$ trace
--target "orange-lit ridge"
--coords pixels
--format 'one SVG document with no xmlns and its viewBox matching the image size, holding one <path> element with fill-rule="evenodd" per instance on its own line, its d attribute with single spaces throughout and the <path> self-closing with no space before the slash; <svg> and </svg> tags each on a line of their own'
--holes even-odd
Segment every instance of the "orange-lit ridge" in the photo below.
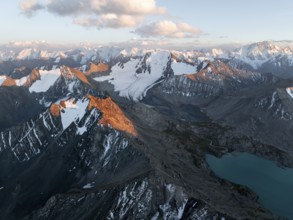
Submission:
<svg viewBox="0 0 293 220">
<path fill-rule="evenodd" d="M 138 134 L 133 124 L 125 115 L 118 105 L 109 97 L 105 99 L 99 98 L 90 95 L 87 97 L 91 100 L 90 101 L 88 108 L 90 111 L 92 108 L 96 108 L 102 111 L 103 115 L 102 119 L 99 122 L 99 124 L 107 126 L 109 125 L 113 128 L 130 134 L 134 136 L 137 136 Z"/>
<path fill-rule="evenodd" d="M 90 101 L 88 106 L 88 110 L 92 110 L 94 108 L 98 109 L 103 113 L 103 117 L 100 119 L 98 123 L 105 126 L 110 126 L 115 129 L 132 135 L 136 137 L 138 134 L 133 124 L 126 116 L 117 104 L 109 97 L 105 99 L 95 97 L 91 95 L 87 95 Z M 62 108 L 66 108 L 64 101 L 60 101 L 60 104 L 52 104 L 50 108 L 50 111 L 53 116 L 58 117 L 60 116 L 60 111 Z"/>
<path fill-rule="evenodd" d="M 40 71 L 37 69 L 33 69 L 27 80 L 28 81 L 24 84 L 27 86 L 31 86 L 35 81 L 40 79 Z"/>
<path fill-rule="evenodd" d="M 53 116 L 58 117 L 60 116 L 60 105 L 53 103 L 50 108 L 50 112 Z"/>
<path fill-rule="evenodd" d="M 109 65 L 102 63 L 97 64 L 91 63 L 90 66 L 89 70 L 87 71 L 86 75 L 91 75 L 93 73 L 97 73 L 110 71 L 108 70 L 110 69 Z"/>
<path fill-rule="evenodd" d="M 246 74 L 242 74 L 243 72 L 245 73 L 246 71 L 234 69 L 228 65 L 218 60 L 219 61 L 211 62 L 209 61 L 206 67 L 198 72 L 199 73 L 189 74 L 184 74 L 184 76 L 194 81 L 198 79 L 202 79 L 206 78 L 208 74 L 218 75 L 218 77 L 222 78 L 226 76 L 240 75 L 244 76 Z"/>
<path fill-rule="evenodd" d="M 15 86 L 16 84 L 16 80 L 8 76 L 7 77 L 3 83 L 2 82 L 2 86 L 7 86 L 7 87 L 11 86 Z"/>
<path fill-rule="evenodd" d="M 71 72 L 72 73 L 81 81 L 89 85 L 90 85 L 90 83 L 87 78 L 84 74 L 84 72 L 83 74 L 80 70 L 73 68 L 67 67 Z"/>
<path fill-rule="evenodd" d="M 66 66 L 61 66 L 60 69 L 63 76 L 64 77 L 73 79 L 75 77 L 79 79 L 81 81 L 86 84 L 91 85 L 87 77 L 84 73 L 77 69 L 68 67 Z M 29 75 L 25 77 L 25 81 L 21 84 L 21 86 L 30 87 L 33 83 L 41 78 L 40 72 L 41 71 L 37 69 L 33 69 Z M 7 76 L 1 86 L 16 86 L 19 79 L 14 79 L 8 76 Z M 97 65 L 93 64 L 92 71 L 100 69 L 99 70 L 101 71 L 99 72 L 109 70 L 109 66 L 101 63 Z"/>
<path fill-rule="evenodd" d="M 24 86 L 28 87 L 32 85 L 36 80 L 40 79 L 40 75 L 39 70 L 35 69 L 33 69 L 30 74 L 26 77 L 26 80 L 23 85 Z M 17 80 L 12 78 L 8 76 L 7 76 L 5 80 L 2 84 L 1 86 L 7 86 L 5 87 L 16 86 L 17 84 Z"/>
</svg>

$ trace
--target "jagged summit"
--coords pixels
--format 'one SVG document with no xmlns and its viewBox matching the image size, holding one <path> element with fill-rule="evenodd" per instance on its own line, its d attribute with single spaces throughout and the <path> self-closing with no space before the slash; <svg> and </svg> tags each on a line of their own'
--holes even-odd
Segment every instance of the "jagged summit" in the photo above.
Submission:
<svg viewBox="0 0 293 220">
<path fill-rule="evenodd" d="M 239 70 L 235 69 L 219 60 L 213 62 L 209 61 L 205 62 L 204 66 L 199 72 L 192 74 L 190 74 L 184 75 L 193 80 L 195 80 L 196 78 L 215 77 L 223 77 L 228 76 L 239 75 L 241 74 Z"/>
<path fill-rule="evenodd" d="M 55 49 L 53 46 L 51 49 L 46 47 L 44 49 L 31 47 L 12 47 L 9 49 L 0 49 L 0 58 L 4 63 L 1 65 L 15 65 L 15 68 L 20 68 L 16 62 L 26 63 L 33 60 L 37 60 L 32 68 L 44 68 L 48 69 L 62 65 L 65 65 L 73 67 L 78 67 L 84 71 L 89 69 L 88 64 L 89 62 L 96 63 L 103 62 L 112 65 L 122 60 L 133 58 L 143 57 L 145 54 L 157 51 L 158 49 L 121 48 L 117 47 L 94 46 L 82 46 L 75 49 Z M 289 44 L 271 41 L 265 41 L 242 46 L 242 47 L 230 50 L 226 50 L 219 48 L 215 48 L 207 50 L 175 50 L 169 51 L 177 62 L 184 62 L 193 65 L 197 65 L 206 60 L 225 59 L 230 61 L 232 66 L 237 66 L 237 68 L 250 68 L 257 71 L 264 72 L 270 66 L 274 65 L 275 67 L 271 68 L 276 75 L 286 75 L 286 71 L 293 66 L 293 52 Z M 12 74 L 15 69 L 9 69 L 11 70 L 1 73 L 4 74 Z"/>
<path fill-rule="evenodd" d="M 0 48 L 0 56 L 1 64 L 6 70 L 0 74 L 17 75 L 17 68 L 20 68 L 19 63 L 26 67 L 25 74 L 35 68 L 40 69 L 50 69 L 59 67 L 63 65 L 72 67 L 76 67 L 85 72 L 90 69 L 89 62 L 97 64 L 102 63 L 112 66 L 120 61 L 124 62 L 132 58 L 140 58 L 149 53 L 153 53 L 160 50 L 156 49 L 124 48 L 100 46 L 81 46 L 74 49 L 59 49 L 44 47 L 44 50 L 39 47 L 20 47 Z M 263 73 L 267 72 L 271 70 L 273 74 L 288 78 L 288 72 L 293 66 L 293 52 L 289 44 L 271 41 L 265 41 L 247 45 L 231 50 L 216 48 L 205 50 L 164 50 L 171 53 L 173 59 L 179 62 L 183 62 L 192 65 L 197 65 L 206 60 L 212 61 L 218 59 L 224 59 L 230 62 L 231 66 L 242 69 L 254 70 Z"/>
<path fill-rule="evenodd" d="M 215 60 L 217 61 L 206 61 L 201 65 L 201 69 L 197 72 L 190 74 L 183 74 L 183 76 L 193 81 L 202 81 L 207 83 L 211 81 L 215 83 L 223 82 L 231 80 L 241 82 L 241 79 L 253 80 L 255 76 L 261 76 L 261 74 L 254 72 L 234 68 L 227 64 L 219 60 Z"/>
<path fill-rule="evenodd" d="M 80 70 L 73 68 L 68 67 L 63 65 L 56 69 L 50 70 L 45 70 L 33 69 L 30 74 L 26 76 L 19 79 L 15 79 L 8 76 L 0 76 L 2 77 L 2 81 L 0 84 L 0 86 L 4 87 L 11 86 L 21 86 L 28 87 L 31 92 L 44 92 L 48 90 L 61 76 L 69 80 L 72 80 L 77 79 L 82 82 L 89 85 L 90 87 L 90 83 L 87 78 L 86 74 L 82 73 Z"/>
<path fill-rule="evenodd" d="M 282 48 L 268 41 L 264 41 L 264 42 L 253 43 L 253 44 L 242 47 L 238 49 L 233 53 L 232 54 L 237 58 L 243 59 L 258 60 L 263 60 L 267 61 L 267 60 L 279 55 L 288 55 L 292 54 L 292 51 L 287 48 Z"/>
</svg>

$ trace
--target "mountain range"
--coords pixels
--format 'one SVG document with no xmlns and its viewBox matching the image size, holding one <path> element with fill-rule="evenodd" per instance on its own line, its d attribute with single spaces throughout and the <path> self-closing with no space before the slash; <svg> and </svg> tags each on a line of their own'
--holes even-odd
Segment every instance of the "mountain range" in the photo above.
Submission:
<svg viewBox="0 0 293 220">
<path fill-rule="evenodd" d="M 279 217 L 262 206 L 256 194 L 248 188 L 216 177 L 209 167 L 205 159 L 207 152 L 219 157 L 229 152 L 248 152 L 274 161 L 282 166 L 293 167 L 292 131 L 293 113 L 293 50 L 284 43 L 260 42 L 231 50 L 217 49 L 193 50 L 189 51 L 108 47 L 81 47 L 76 49 L 36 48 L 31 45 L 10 45 L 0 47 L 0 197 L 4 201 L 0 205 L 0 219 L 193 219 L 273 219 Z"/>
</svg>

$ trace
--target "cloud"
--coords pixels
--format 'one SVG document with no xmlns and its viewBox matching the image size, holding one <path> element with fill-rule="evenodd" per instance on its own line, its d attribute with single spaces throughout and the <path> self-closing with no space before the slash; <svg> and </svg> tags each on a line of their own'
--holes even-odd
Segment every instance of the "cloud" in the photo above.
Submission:
<svg viewBox="0 0 293 220">
<path fill-rule="evenodd" d="M 170 21 L 166 20 L 162 20 L 162 21 L 153 22 L 153 23 L 142 26 L 136 29 L 134 32 L 135 33 L 142 37 L 156 37 L 175 38 L 190 38 L 197 37 L 201 32 L 201 30 L 197 29 L 186 23 L 177 23 Z"/>
<path fill-rule="evenodd" d="M 162 7 L 157 6 L 156 0 L 85 0 L 43 0 L 42 4 L 37 2 L 37 0 L 22 0 L 20 4 L 20 8 L 23 13 L 29 16 L 31 16 L 38 10 L 42 9 L 54 14 L 61 16 L 70 16 L 74 18 L 74 22 L 75 24 L 87 27 L 108 28 L 112 28 L 135 27 L 143 22 L 146 17 L 152 15 L 161 15 L 166 13 L 166 9 Z"/>
<path fill-rule="evenodd" d="M 104 14 L 99 17 L 100 18 L 89 17 L 85 17 L 74 19 L 74 23 L 81 26 L 88 27 L 92 27 L 94 26 L 99 28 L 117 28 L 130 27 L 134 27 L 136 26 L 143 21 L 144 17 L 142 16 L 119 15 L 115 14 Z"/>
<path fill-rule="evenodd" d="M 36 0 L 25 0 L 21 1 L 19 5 L 20 9 L 26 16 L 30 17 L 34 14 L 33 13 L 43 8 L 44 6 L 41 4 Z"/>
<path fill-rule="evenodd" d="M 30 17 L 35 14 L 38 10 L 43 10 L 49 13 L 62 17 L 72 17 L 74 24 L 88 28 L 95 27 L 99 29 L 107 28 L 111 28 L 115 29 L 120 28 L 135 28 L 134 33 L 144 38 L 158 37 L 171 38 L 193 38 L 198 36 L 201 32 L 200 30 L 186 23 L 175 22 L 164 20 L 159 21 L 145 25 L 142 25 L 149 17 L 158 15 L 163 16 L 167 15 L 166 9 L 157 5 L 157 0 L 21 0 L 20 5 L 20 9 L 26 16 Z"/>
<path fill-rule="evenodd" d="M 89 1 L 68 0 L 47 0 L 46 7 L 47 10 L 51 13 L 56 14 L 60 16 L 76 16 L 88 13 L 90 13 L 91 9 L 90 4 L 89 6 Z"/>
<path fill-rule="evenodd" d="M 166 9 L 162 7 L 158 7 L 156 4 L 156 0 L 103 0 L 90 0 L 91 4 L 93 8 L 98 14 L 103 13 L 114 13 L 120 15 L 122 14 L 127 15 L 147 15 L 162 14 L 166 12 Z"/>
</svg>

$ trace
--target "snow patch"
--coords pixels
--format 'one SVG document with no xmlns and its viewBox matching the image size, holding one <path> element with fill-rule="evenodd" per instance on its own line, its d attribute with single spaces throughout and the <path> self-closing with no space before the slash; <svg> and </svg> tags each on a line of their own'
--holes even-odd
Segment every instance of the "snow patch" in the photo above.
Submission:
<svg viewBox="0 0 293 220">
<path fill-rule="evenodd" d="M 17 86 L 22 86 L 27 82 L 27 78 L 29 77 L 23 77 L 20 79 L 15 80 Z"/>
<path fill-rule="evenodd" d="M 35 82 L 33 84 L 29 89 L 30 92 L 35 92 L 37 93 L 42 92 L 46 92 L 56 81 L 60 76 L 61 74 L 60 69 L 56 69 L 54 70 L 49 70 L 51 71 L 44 70 L 40 70 L 40 80 L 38 80 Z"/>
<path fill-rule="evenodd" d="M 293 87 L 289 87 L 291 88 L 286 88 L 286 92 L 291 96 L 292 99 L 293 97 Z"/>
<path fill-rule="evenodd" d="M 81 70 L 83 73 L 86 72 L 87 66 L 88 65 L 83 65 L 81 68 Z"/>
<path fill-rule="evenodd" d="M 94 187 L 94 181 L 93 183 L 89 183 L 83 186 L 83 189 L 89 189 Z"/>
<path fill-rule="evenodd" d="M 59 63 L 61 58 L 59 57 L 57 57 L 54 62 L 55 63 Z"/>
<path fill-rule="evenodd" d="M 115 79 L 110 75 L 105 76 L 95 77 L 94 80 L 98 82 L 109 81 L 107 80 Z"/>
<path fill-rule="evenodd" d="M 83 118 L 86 112 L 87 107 L 89 103 L 90 102 L 86 99 L 81 100 L 69 99 L 70 100 L 66 100 L 65 103 L 66 108 L 62 108 L 61 111 L 61 118 L 63 129 L 64 130 L 69 127 L 69 125 L 73 122 L 78 123 L 79 120 Z"/>
<path fill-rule="evenodd" d="M 270 103 L 269 109 L 272 108 L 276 100 L 276 98 L 277 92 L 274 92 L 272 96 L 271 105 Z"/>
<path fill-rule="evenodd" d="M 174 75 L 191 74 L 196 73 L 197 67 L 183 62 L 179 62 L 173 61 L 171 65 L 172 70 L 173 68 L 174 74 Z"/>
<path fill-rule="evenodd" d="M 84 134 L 91 125 L 93 125 L 94 122 L 98 119 L 99 115 L 98 111 L 96 109 L 92 109 L 92 111 L 91 111 L 89 116 L 87 117 L 83 126 L 79 127 L 77 127 L 77 134 L 80 135 Z"/>
</svg>

